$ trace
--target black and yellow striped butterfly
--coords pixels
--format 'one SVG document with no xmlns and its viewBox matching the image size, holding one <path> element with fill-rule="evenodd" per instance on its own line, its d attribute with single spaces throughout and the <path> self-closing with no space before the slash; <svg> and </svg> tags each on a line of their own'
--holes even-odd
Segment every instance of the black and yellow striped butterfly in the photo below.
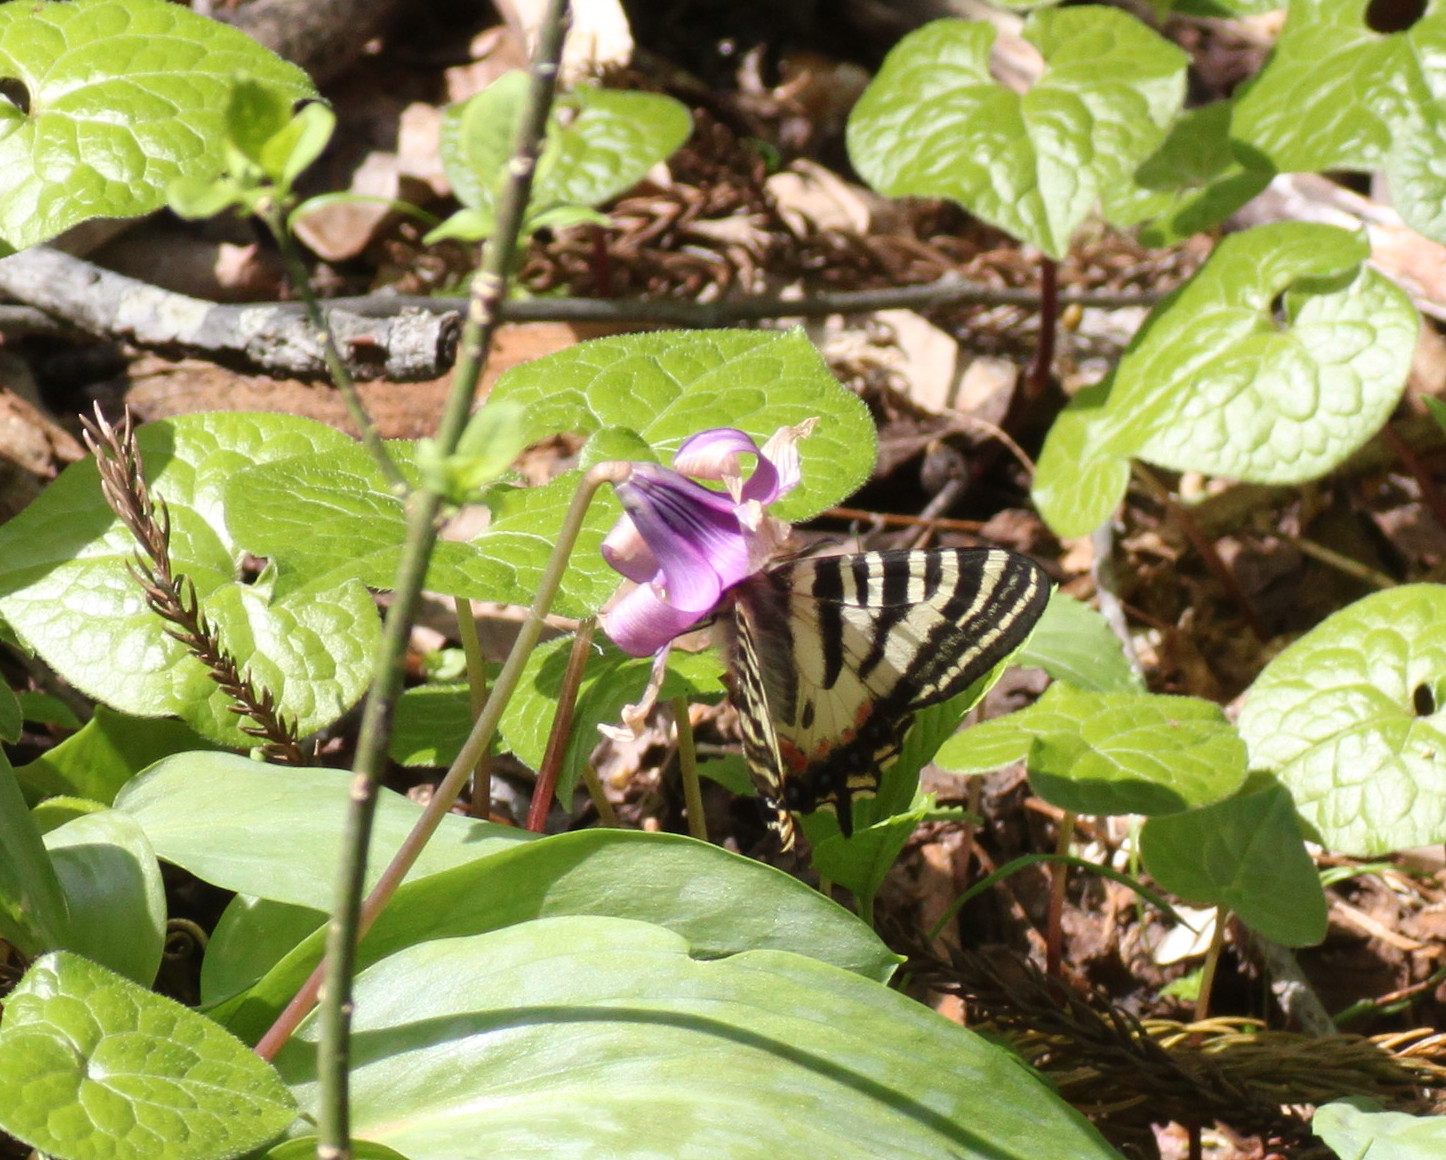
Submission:
<svg viewBox="0 0 1446 1160">
<path fill-rule="evenodd" d="M 793 813 L 833 808 L 845 836 L 852 832 L 852 800 L 877 789 L 881 767 L 897 755 L 916 712 L 963 692 L 1023 642 L 1048 602 L 1050 585 L 1041 567 L 1026 558 L 997 548 L 876 552 L 795 559 L 754 574 L 731 589 L 732 612 L 723 618 L 729 640 L 733 701 L 739 714 L 747 764 L 785 850 L 795 843 Z"/>
</svg>

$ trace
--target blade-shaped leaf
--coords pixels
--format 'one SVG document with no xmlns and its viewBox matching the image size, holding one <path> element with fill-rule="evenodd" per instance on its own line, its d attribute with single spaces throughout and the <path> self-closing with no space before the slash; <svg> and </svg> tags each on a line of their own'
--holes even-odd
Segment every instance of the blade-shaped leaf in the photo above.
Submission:
<svg viewBox="0 0 1446 1160">
<path fill-rule="evenodd" d="M 658 927 L 612 919 L 578 918 L 525 923 L 497 933 L 412 946 L 359 976 L 353 1082 L 354 1131 L 418 1160 L 490 1153 L 518 1160 L 567 1155 L 769 1157 L 804 1153 L 847 1160 L 885 1156 L 1101 1160 L 1115 1155 L 1079 1114 L 1059 1100 L 1012 1055 L 876 983 L 801 956 L 762 951 L 705 963 L 691 957 L 685 940 Z M 315 1105 L 313 1022 L 276 1059 L 305 1109 Z"/>
<path fill-rule="evenodd" d="M 63 945 L 68 924 L 68 914 L 64 894 L 35 822 L 26 804 L 8 759 L 0 751 L 0 935 L 23 953 L 32 956 Z"/>
<path fill-rule="evenodd" d="M 1417 1116 L 1382 1110 L 1364 1097 L 1350 1097 L 1323 1105 L 1317 1109 L 1311 1123 L 1312 1132 L 1342 1160 L 1433 1160 L 1446 1152 L 1446 1120 L 1438 1116 Z"/>
<path fill-rule="evenodd" d="M 457 938 L 549 916 L 596 915 L 629 918 L 668 928 L 685 938 L 698 958 L 715 958 L 755 948 L 776 948 L 811 956 L 880 981 L 890 977 L 899 960 L 864 923 L 835 903 L 777 869 L 678 835 L 614 830 L 592 830 L 552 836 L 403 885 L 360 946 L 362 964 L 429 940 Z M 319 961 L 325 941 L 322 930 L 301 944 L 242 1001 L 217 1010 L 216 1016 L 243 1037 L 259 1036 Z"/>
<path fill-rule="evenodd" d="M 1446 609 L 1446 587 L 1420 583 L 1372 594 L 1330 617 L 1274 658 L 1250 688 L 1238 722 L 1253 768 L 1272 772 L 1292 791 L 1298 810 L 1328 847 L 1364 857 L 1446 840 Z"/>
</svg>

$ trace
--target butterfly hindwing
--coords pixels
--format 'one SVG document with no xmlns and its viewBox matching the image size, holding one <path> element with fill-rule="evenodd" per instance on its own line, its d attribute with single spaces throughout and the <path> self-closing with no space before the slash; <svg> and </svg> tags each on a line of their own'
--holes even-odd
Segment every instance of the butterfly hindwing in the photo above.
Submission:
<svg viewBox="0 0 1446 1160">
<path fill-rule="evenodd" d="M 1021 644 L 1047 604 L 1049 584 L 1042 570 L 1029 559 L 997 549 L 875 552 L 789 561 L 751 576 L 733 589 L 732 646 L 735 703 L 741 718 L 745 755 L 761 796 L 773 807 L 785 849 L 794 841 L 791 813 L 834 807 L 844 834 L 851 832 L 853 797 L 876 790 L 881 767 L 896 756 L 916 712 L 960 693 Z"/>
</svg>

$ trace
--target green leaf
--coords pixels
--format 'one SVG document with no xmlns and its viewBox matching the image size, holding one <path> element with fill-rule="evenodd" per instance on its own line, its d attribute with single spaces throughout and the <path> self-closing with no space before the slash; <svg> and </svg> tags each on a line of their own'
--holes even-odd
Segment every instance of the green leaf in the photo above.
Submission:
<svg viewBox="0 0 1446 1160">
<path fill-rule="evenodd" d="M 1446 35 L 1446 12 L 1433 5 L 1405 31 L 1381 35 L 1366 25 L 1367 0 L 1291 0 L 1288 20 L 1265 67 L 1239 98 L 1233 131 L 1236 137 L 1264 153 L 1281 173 L 1339 168 L 1369 170 L 1379 168 L 1394 140 L 1441 83 L 1439 57 Z"/>
<path fill-rule="evenodd" d="M 1249 750 L 1251 768 L 1274 773 L 1293 793 L 1297 808 L 1325 845 L 1344 853 L 1367 856 L 1446 841 L 1446 586 L 1420 583 L 1373 594 L 1331 616 L 1276 657 L 1251 686 L 1237 724 Z"/>
<path fill-rule="evenodd" d="M 162 958 L 166 931 L 167 907 L 159 863 L 141 828 L 129 817 L 114 810 L 87 813 L 45 834 L 44 841 L 66 897 L 69 918 L 66 938 L 61 945 L 148 988 L 153 983 Z"/>
<path fill-rule="evenodd" d="M 1012 663 L 1019 666 L 1043 668 L 1050 676 L 1082 690 L 1104 692 L 1143 692 L 1143 681 L 1131 668 L 1121 644 L 1102 615 L 1088 605 L 1056 589 L 1026 644 L 1015 656 Z"/>
<path fill-rule="evenodd" d="M 52 694 L 28 690 L 15 695 L 24 721 L 50 727 L 63 731 L 80 730 L 82 723 L 74 710 L 64 699 Z"/>
<path fill-rule="evenodd" d="M 625 655 L 608 642 L 596 640 L 579 688 L 571 729 L 559 772 L 556 792 L 560 801 L 569 802 L 584 767 L 601 739 L 597 726 L 619 724 L 623 706 L 641 699 L 652 667 L 652 657 L 636 658 Z M 532 770 L 540 767 L 557 710 L 562 681 L 572 643 L 571 636 L 541 645 L 531 654 L 516 692 L 504 711 L 500 728 L 505 747 Z M 689 654 L 676 649 L 670 655 L 659 699 L 663 701 L 676 696 L 718 698 L 723 692 L 720 661 L 715 653 Z"/>
<path fill-rule="evenodd" d="M 65 896 L 39 831 L 25 803 L 8 759 L 0 751 L 0 936 L 23 954 L 32 956 L 63 945 L 69 920 Z"/>
<path fill-rule="evenodd" d="M 584 85 L 559 98 L 539 161 L 532 192 L 528 229 L 573 224 L 576 208 L 596 206 L 636 185 L 651 167 L 671 154 L 691 133 L 691 117 L 683 104 L 660 94 L 607 90 Z M 526 73 L 507 73 L 477 95 L 444 111 L 439 149 L 445 171 L 459 200 L 478 216 L 467 227 L 490 226 L 496 198 L 514 143 L 516 126 L 529 84 Z M 555 217 L 558 209 L 570 212 L 569 218 Z"/>
<path fill-rule="evenodd" d="M 1140 232 L 1141 243 L 1153 247 L 1172 245 L 1218 225 L 1267 186 L 1276 172 L 1267 159 L 1249 146 L 1231 139 L 1232 102 L 1218 101 L 1181 115 L 1160 147 L 1140 165 L 1134 176 L 1138 187 L 1130 215 L 1116 213 L 1115 225 L 1132 224 L 1125 218 L 1149 222 Z"/>
<path fill-rule="evenodd" d="M 1084 535 L 1108 515 L 1122 497 L 1130 456 L 1180 471 L 1192 470 L 1261 483 L 1298 483 L 1319 477 L 1341 463 L 1381 427 L 1400 398 L 1415 346 L 1419 318 L 1402 290 L 1362 264 L 1370 251 L 1365 238 L 1327 225 L 1282 222 L 1227 237 L 1191 281 L 1156 308 L 1107 383 L 1077 396 L 1050 433 L 1040 458 L 1033 495 L 1045 518 L 1059 535 Z M 1274 303 L 1283 293 L 1283 319 L 1275 318 Z M 1118 489 L 1094 486 L 1095 479 L 1109 479 Z"/>
<path fill-rule="evenodd" d="M 900 960 L 855 916 L 780 870 L 678 835 L 615 830 L 589 830 L 551 836 L 403 885 L 359 948 L 361 966 L 427 941 L 458 938 L 550 916 L 598 915 L 633 919 L 670 929 L 686 939 L 698 958 L 713 959 L 752 949 L 779 949 L 807 955 L 882 982 L 888 979 Z M 242 1037 L 259 1037 L 321 959 L 325 932 L 320 930 L 298 946 L 240 1002 L 225 1005 L 214 1013 Z"/>
<path fill-rule="evenodd" d="M 1080 691 L 1057 682 L 1030 708 L 962 733 L 936 759 L 943 768 L 973 772 L 981 766 L 971 754 L 971 746 L 985 746 L 990 754 L 1006 753 L 1013 759 L 1024 736 L 1029 737 L 1028 764 L 1032 786 L 1041 797 L 1062 808 L 1085 814 L 1166 814 L 1217 801 L 1238 789 L 1245 777 L 1245 748 L 1217 705 L 1199 699 L 1138 693 L 1100 693 Z"/>
<path fill-rule="evenodd" d="M 214 1160 L 244 1153 L 279 1135 L 293 1119 L 295 1104 L 273 1069 L 213 1021 L 74 954 L 60 951 L 37 960 L 7 999 L 0 1048 L 0 1128 L 33 1147 L 64 1160 Z"/>
<path fill-rule="evenodd" d="M 351 580 L 325 592 L 272 595 L 264 584 L 245 584 L 236 579 L 250 546 L 235 539 L 227 527 L 226 484 L 244 466 L 327 447 L 350 448 L 353 441 L 319 423 L 287 416 L 212 413 L 187 416 L 146 425 L 136 432 L 152 494 L 169 506 L 173 568 L 194 583 L 201 605 L 224 644 L 305 734 L 332 723 L 359 698 L 367 686 L 379 625 L 372 599 L 361 584 Z M 119 710 L 141 716 L 176 715 L 211 741 L 248 749 L 256 740 L 240 732 L 230 699 L 147 606 L 140 586 L 128 571 L 136 549 L 130 534 L 101 501 L 94 461 L 88 459 L 67 469 L 39 498 L 0 531 L 0 614 L 69 683 Z"/>
<path fill-rule="evenodd" d="M 892 814 L 868 826 L 855 828 L 849 838 L 843 837 L 832 814 L 822 813 L 804 817 L 804 826 L 811 845 L 811 866 L 822 877 L 849 890 L 859 902 L 862 913 L 869 913 L 874 899 L 898 856 L 918 826 L 934 809 L 931 797 L 925 804 L 911 811 Z"/>
<path fill-rule="evenodd" d="M 1148 819 L 1139 836 L 1145 866 L 1162 887 L 1190 903 L 1223 906 L 1235 912 L 1247 925 L 1270 940 L 1289 946 L 1313 946 L 1325 938 L 1328 907 L 1314 863 L 1305 847 L 1289 792 L 1277 784 L 1259 792 L 1247 793 L 1192 810 Z"/>
<path fill-rule="evenodd" d="M 110 805 L 121 787 L 142 770 L 166 756 L 184 751 L 208 748 L 208 743 L 190 728 L 175 720 L 137 718 L 115 712 L 99 704 L 92 718 L 80 730 L 16 771 L 16 776 L 30 801 L 56 795 L 71 795 Z"/>
<path fill-rule="evenodd" d="M 327 910 L 278 902 L 238 893 L 227 905 L 210 936 L 201 965 L 200 996 L 203 1007 L 210 1007 L 251 987 L 306 938 L 324 925 L 328 917 Z"/>
<path fill-rule="evenodd" d="M 504 931 L 407 948 L 357 978 L 357 1033 L 353 1055 L 353 1132 L 420 1160 L 497 1153 L 513 1160 L 602 1153 L 611 1157 L 724 1156 L 737 1160 L 799 1154 L 850 1160 L 883 1156 L 1100 1160 L 1117 1155 L 1013 1055 L 878 984 L 813 960 L 778 952 L 756 952 L 720 961 L 697 962 L 684 938 L 654 926 L 600 918 L 530 922 Z M 277 1063 L 308 1111 L 316 1106 L 314 1019 L 278 1054 Z"/>
<path fill-rule="evenodd" d="M 838 383 L 801 329 L 778 333 L 731 331 L 646 333 L 584 342 L 505 372 L 488 396 L 493 402 L 508 401 L 522 407 L 529 419 L 529 442 L 566 432 L 589 435 L 604 429 L 626 428 L 638 433 L 666 461 L 686 438 L 709 427 L 739 427 L 761 444 L 781 427 L 796 425 L 813 416 L 821 420 L 812 434 L 798 444 L 802 476 L 799 487 L 770 510 L 790 522 L 811 518 L 855 491 L 872 473 L 877 443 L 874 427 L 864 403 Z"/>
<path fill-rule="evenodd" d="M 1417 1116 L 1382 1110 L 1369 1100 L 1358 1096 L 1334 1101 L 1317 1108 L 1311 1123 L 1312 1132 L 1343 1160 L 1435 1160 L 1446 1151 L 1446 1120 L 1439 1116 Z"/>
<path fill-rule="evenodd" d="M 20 703 L 12 689 L 7 685 L 0 683 L 0 740 L 13 743 L 19 740 L 23 727 L 23 719 Z"/>
<path fill-rule="evenodd" d="M 316 95 L 306 75 L 240 31 L 161 0 L 73 0 L 67 3 L 16 0 L 0 5 L 0 75 L 24 87 L 30 106 L 26 115 L 0 97 L 7 112 L 0 134 L 0 171 L 11 176 L 0 186 L 0 237 L 17 249 L 39 243 L 88 218 L 134 216 L 162 207 L 169 184 L 180 176 L 207 176 L 220 168 L 225 146 L 225 109 L 234 74 L 244 72 L 297 99 Z"/>
<path fill-rule="evenodd" d="M 116 807 L 138 823 L 159 856 L 216 886 L 297 905 L 328 909 L 332 902 L 351 778 L 345 770 L 272 766 L 224 753 L 192 753 L 170 756 L 127 785 L 116 798 Z M 491 856 L 531 836 L 515 828 L 448 815 L 410 873 L 416 879 L 464 862 Z M 372 882 L 415 823 L 422 807 L 393 792 L 382 790 L 378 800 L 368 881 Z"/>
<path fill-rule="evenodd" d="M 864 180 L 884 195 L 944 197 L 1059 260 L 1068 251 L 1072 234 L 1101 201 L 1107 218 L 1127 209 L 1135 169 L 1160 143 L 1184 96 L 1186 56 L 1134 18 L 1106 7 L 1087 6 L 1034 13 L 1023 33 L 1042 52 L 1048 67 L 1029 91 L 1021 95 L 993 81 L 988 68 L 994 29 L 985 22 L 937 21 L 909 35 L 895 47 L 850 116 L 847 141 L 851 159 Z"/>
</svg>

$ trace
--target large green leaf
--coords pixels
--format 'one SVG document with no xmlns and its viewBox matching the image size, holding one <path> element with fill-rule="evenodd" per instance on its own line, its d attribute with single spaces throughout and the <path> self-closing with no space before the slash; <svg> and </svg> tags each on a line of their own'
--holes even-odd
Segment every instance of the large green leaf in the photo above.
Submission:
<svg viewBox="0 0 1446 1160">
<path fill-rule="evenodd" d="M 126 786 L 117 797 L 115 807 L 138 822 L 158 856 L 215 885 L 275 901 L 326 909 L 332 905 L 345 816 L 350 798 L 351 774 L 343 770 L 279 767 L 228 754 L 196 752 L 169 757 Z M 489 857 L 531 836 L 515 828 L 448 815 L 411 872 L 417 878 L 472 860 Z M 381 790 L 373 829 L 371 875 L 373 880 L 414 825 L 422 807 L 391 791 Z"/>
<path fill-rule="evenodd" d="M 358 979 L 352 1088 L 354 1132 L 419 1160 L 493 1154 L 515 1160 L 564 1156 L 773 1158 L 786 1154 L 874 1160 L 878 1157 L 1098 1160 L 1116 1156 L 1080 1115 L 1057 1098 L 1012 1055 L 875 982 L 811 959 L 779 952 L 754 952 L 719 961 L 697 961 L 684 938 L 655 926 L 601 917 L 536 921 L 493 933 L 414 946 L 366 970 Z M 277 1063 L 305 1110 L 315 1109 L 313 1020 L 278 1054 Z"/>
<path fill-rule="evenodd" d="M 1106 692 L 1143 691 L 1143 681 L 1131 668 L 1120 642 L 1103 616 L 1086 604 L 1056 588 L 1029 639 L 1011 661 L 1018 666 L 1043 668 L 1050 676 L 1082 690 Z"/>
<path fill-rule="evenodd" d="M 144 986 L 152 985 L 161 962 L 166 933 L 167 907 L 160 866 L 144 833 L 132 818 L 112 809 L 83 814 L 44 834 L 44 841 L 66 897 L 68 916 L 67 934 L 61 947 L 84 956 Z"/>
<path fill-rule="evenodd" d="M 874 188 L 888 195 L 945 197 L 1057 259 L 1066 254 L 1074 231 L 1101 201 L 1109 218 L 1114 208 L 1133 210 L 1133 172 L 1161 141 L 1184 96 L 1186 56 L 1126 13 L 1098 6 L 1036 12 L 1024 33 L 1041 51 L 1048 66 L 1035 84 L 1022 95 L 993 81 L 988 68 L 994 30 L 987 22 L 937 21 L 909 35 L 894 48 L 849 118 L 847 146 L 856 169 Z"/>
<path fill-rule="evenodd" d="M 1123 496 L 1130 456 L 1177 470 L 1193 470 L 1260 483 L 1300 483 L 1326 474 L 1377 432 L 1399 400 L 1415 347 L 1418 318 L 1404 291 L 1362 264 L 1369 254 L 1368 241 L 1334 226 L 1282 222 L 1227 237 L 1193 279 L 1156 309 L 1106 385 L 1080 394 L 1052 428 L 1039 461 L 1033 496 L 1053 529 L 1061 535 L 1085 535 L 1107 517 Z M 1274 312 L 1282 294 L 1282 318 Z"/>
<path fill-rule="evenodd" d="M 1303 841 L 1290 793 L 1277 784 L 1188 811 L 1148 819 L 1141 832 L 1140 847 L 1147 870 L 1164 888 L 1188 902 L 1224 906 L 1265 937 L 1288 946 L 1316 945 L 1326 936 L 1327 908 L 1318 873 Z"/>
<path fill-rule="evenodd" d="M 614 830 L 589 830 L 547 837 L 404 885 L 367 935 L 359 950 L 362 965 L 429 940 L 457 938 L 545 917 L 591 915 L 629 918 L 668 928 L 686 939 L 696 957 L 715 958 L 759 948 L 789 950 L 880 981 L 888 979 L 899 961 L 870 929 L 849 912 L 785 873 L 713 846 L 676 835 Z M 321 958 L 325 932 L 319 931 L 294 950 L 245 997 L 218 1010 L 215 1015 L 243 1037 L 258 1038 Z"/>
<path fill-rule="evenodd" d="M 866 480 L 875 465 L 876 433 L 865 405 L 837 382 L 801 329 L 780 333 L 732 331 L 646 333 L 584 342 L 507 371 L 493 388 L 490 399 L 515 403 L 526 410 L 532 440 L 563 432 L 635 431 L 663 459 L 694 433 L 712 427 L 738 427 L 762 443 L 778 429 L 818 417 L 818 428 L 798 445 L 802 477 L 800 486 L 771 510 L 792 522 L 809 518 L 846 497 Z"/>
<path fill-rule="evenodd" d="M 183 175 L 207 174 L 219 168 L 225 143 L 224 122 L 229 90 L 238 72 L 269 83 L 295 100 L 316 95 L 306 75 L 239 31 L 162 0 L 73 0 L 67 3 L 16 0 L 0 5 L 0 76 L 10 81 L 0 101 L 0 203 L 0 253 L 42 242 L 89 217 L 129 217 L 162 207 L 169 182 Z M 28 110 L 15 104 L 16 86 L 22 87 Z"/>
<path fill-rule="evenodd" d="M 1301 814 L 1329 848 L 1365 857 L 1446 840 L 1446 587 L 1420 583 L 1370 595 L 1333 615 L 1277 656 L 1250 688 L 1237 725 L 1249 749 L 1252 768 L 1273 772 L 1291 791 Z"/>
<path fill-rule="evenodd" d="M 7 999 L 0 1035 L 0 1128 L 58 1160 L 216 1160 L 241 1154 L 279 1135 L 294 1117 L 294 1102 L 272 1068 L 211 1020 L 70 952 L 56 952 L 37 960 Z"/>
<path fill-rule="evenodd" d="M 1245 777 L 1245 748 L 1217 705 L 1200 699 L 1139 693 L 1094 693 L 1057 683 L 1032 707 L 973 727 L 948 741 L 935 759 L 942 768 L 959 772 L 980 772 L 1023 757 L 1027 760 L 1032 786 L 1045 799 L 1062 808 L 1086 814 L 1168 814 L 1217 801 L 1238 789 Z"/>
<path fill-rule="evenodd" d="M 68 916 L 65 896 L 37 826 L 26 804 L 8 758 L 0 751 L 0 936 L 22 953 L 33 956 L 64 945 Z"/>
<path fill-rule="evenodd" d="M 249 546 L 236 540 L 227 528 L 224 489 L 229 478 L 245 465 L 317 450 L 349 447 L 353 441 L 321 424 L 289 416 L 210 413 L 157 422 L 138 429 L 137 438 L 153 494 L 169 506 L 173 568 L 193 582 L 203 608 L 223 642 L 257 684 L 277 697 L 280 710 L 306 734 L 333 722 L 362 696 L 380 626 L 371 597 L 360 583 L 350 581 L 325 592 L 273 596 L 264 584 L 245 584 L 238 577 Z M 21 514 L 0 529 L 0 614 L 68 682 L 119 710 L 142 716 L 177 715 L 207 738 L 227 745 L 251 747 L 256 741 L 240 732 L 230 699 L 147 606 L 141 587 L 128 571 L 136 548 L 130 534 L 101 501 L 95 463 L 90 459 L 72 466 Z"/>
<path fill-rule="evenodd" d="M 1446 1120 L 1439 1116 L 1417 1116 L 1383 1110 L 1361 1097 L 1351 1097 L 1319 1106 L 1311 1122 L 1312 1131 L 1342 1160 L 1435 1160 L 1446 1152 Z"/>
</svg>

